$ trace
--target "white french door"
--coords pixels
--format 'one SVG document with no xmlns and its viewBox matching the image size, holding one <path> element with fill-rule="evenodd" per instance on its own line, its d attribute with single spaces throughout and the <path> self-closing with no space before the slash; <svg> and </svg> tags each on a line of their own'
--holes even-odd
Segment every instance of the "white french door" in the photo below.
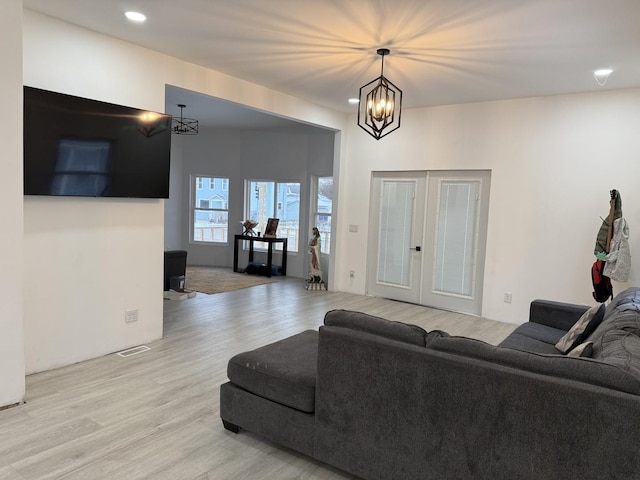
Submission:
<svg viewBox="0 0 640 480">
<path fill-rule="evenodd" d="M 372 203 L 370 223 L 367 293 L 371 295 L 395 299 L 418 304 L 420 297 L 421 269 L 421 241 L 423 233 L 426 174 L 404 173 L 387 173 L 383 175 L 374 174 L 372 181 Z"/>
<path fill-rule="evenodd" d="M 490 181 L 490 171 L 430 171 L 399 174 L 374 174 L 372 189 L 368 286 L 367 294 L 477 315 L 481 315 Z"/>
<path fill-rule="evenodd" d="M 452 171 L 450 172 L 429 172 L 425 246 L 423 270 L 423 281 L 422 304 L 453 311 L 480 315 L 482 310 L 482 298 L 488 215 L 490 171 Z"/>
</svg>

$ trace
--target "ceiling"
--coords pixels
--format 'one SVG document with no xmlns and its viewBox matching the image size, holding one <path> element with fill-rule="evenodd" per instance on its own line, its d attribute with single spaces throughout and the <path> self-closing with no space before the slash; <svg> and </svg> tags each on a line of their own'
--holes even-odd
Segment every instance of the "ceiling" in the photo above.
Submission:
<svg viewBox="0 0 640 480">
<path fill-rule="evenodd" d="M 142 46 L 340 111 L 354 114 L 358 108 L 347 103 L 348 98 L 357 97 L 359 88 L 380 74 L 381 61 L 375 50 L 384 46 L 391 50 L 384 63 L 384 74 L 403 91 L 403 108 L 409 108 L 582 92 L 640 86 L 640 0 L 179 0 L 23 0 L 24 7 Z M 186 103 L 185 115 L 200 119 L 211 114 L 209 102 L 215 102 L 216 108 L 229 108 L 224 117 L 208 119 L 214 125 L 249 122 L 259 125 L 278 126 L 288 121 L 177 88 L 167 94 L 167 112 L 179 116 L 179 110 L 169 111 L 176 103 Z M 604 88 L 595 82 L 592 71 L 606 66 L 614 70 Z M 126 21 L 123 12 L 134 9 L 148 16 L 144 25 Z"/>
</svg>

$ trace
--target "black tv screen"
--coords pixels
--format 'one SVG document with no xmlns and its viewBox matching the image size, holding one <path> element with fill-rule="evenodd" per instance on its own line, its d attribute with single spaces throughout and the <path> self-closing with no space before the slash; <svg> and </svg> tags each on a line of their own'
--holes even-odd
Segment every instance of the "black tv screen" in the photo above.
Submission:
<svg viewBox="0 0 640 480">
<path fill-rule="evenodd" d="M 24 91 L 24 195 L 150 198 L 169 198 L 169 184 L 171 132 L 171 116 L 25 86 Z"/>
</svg>

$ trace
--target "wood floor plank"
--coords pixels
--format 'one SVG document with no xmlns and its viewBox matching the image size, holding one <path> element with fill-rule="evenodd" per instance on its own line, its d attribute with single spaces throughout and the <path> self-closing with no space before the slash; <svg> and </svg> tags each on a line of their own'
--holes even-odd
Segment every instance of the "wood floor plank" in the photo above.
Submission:
<svg viewBox="0 0 640 480">
<path fill-rule="evenodd" d="M 149 351 L 125 359 L 114 354 L 27 377 L 27 403 L 0 412 L 0 480 L 87 479 L 174 479 L 187 480 L 283 478 L 313 480 L 333 480 L 354 478 L 345 473 L 297 453 L 266 441 L 248 432 L 233 434 L 223 428 L 219 418 L 219 386 L 226 381 L 226 364 L 234 354 L 270 343 L 307 329 L 318 329 L 328 309 L 349 309 L 419 325 L 427 330 L 440 329 L 456 335 L 465 335 L 496 344 L 514 329 L 515 325 L 398 302 L 337 292 L 308 292 L 300 279 L 280 278 L 275 283 L 214 295 L 199 295 L 186 301 L 164 301 L 164 338 L 148 345 Z"/>
<path fill-rule="evenodd" d="M 0 467 L 0 480 L 26 480 L 22 476 L 17 473 L 12 467 L 8 466 L 4 467 Z"/>
<path fill-rule="evenodd" d="M 0 456 L 7 465 L 16 463 L 21 460 L 26 459 L 72 440 L 83 437 L 100 429 L 99 425 L 87 418 L 81 417 L 74 417 L 69 420 L 60 422 L 57 419 L 56 422 L 45 425 L 38 423 L 37 428 L 25 428 L 20 432 L 14 432 L 10 442 L 3 442 L 0 446 Z"/>
</svg>

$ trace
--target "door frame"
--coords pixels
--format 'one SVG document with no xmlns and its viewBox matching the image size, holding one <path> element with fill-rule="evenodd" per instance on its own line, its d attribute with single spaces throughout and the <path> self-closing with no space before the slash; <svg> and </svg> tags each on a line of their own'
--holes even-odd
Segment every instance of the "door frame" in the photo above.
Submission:
<svg viewBox="0 0 640 480">
<path fill-rule="evenodd" d="M 365 287 L 365 295 L 392 299 L 439 309 L 480 316 L 482 312 L 484 285 L 484 273 L 486 254 L 491 176 L 491 170 L 485 169 L 473 170 L 446 170 L 396 171 L 373 171 L 371 176 L 367 264 Z M 479 230 L 475 234 L 478 238 L 475 246 L 476 260 L 474 267 L 474 295 L 475 305 L 470 309 L 462 302 L 433 302 L 434 295 L 425 290 L 434 283 L 427 280 L 427 275 L 432 275 L 433 270 L 427 271 L 429 264 L 427 255 L 434 256 L 435 251 L 428 239 L 428 229 L 433 219 L 429 215 L 438 215 L 437 203 L 429 202 L 432 192 L 431 179 L 444 176 L 454 179 L 464 179 L 477 178 L 481 180 L 481 188 L 478 209 L 479 209 L 477 221 L 480 225 Z M 418 179 L 424 179 L 425 183 L 421 200 L 417 188 L 414 203 L 414 213 L 421 209 L 423 215 L 416 230 L 421 230 L 412 235 L 413 245 L 422 247 L 422 252 L 412 252 L 413 257 L 418 256 L 419 281 L 415 283 L 418 289 L 417 294 L 407 295 L 407 289 L 398 287 L 385 290 L 372 286 L 375 281 L 378 267 L 379 239 L 380 193 L 375 184 L 376 180 L 393 179 Z M 444 295 L 453 298 L 457 295 Z"/>
</svg>

